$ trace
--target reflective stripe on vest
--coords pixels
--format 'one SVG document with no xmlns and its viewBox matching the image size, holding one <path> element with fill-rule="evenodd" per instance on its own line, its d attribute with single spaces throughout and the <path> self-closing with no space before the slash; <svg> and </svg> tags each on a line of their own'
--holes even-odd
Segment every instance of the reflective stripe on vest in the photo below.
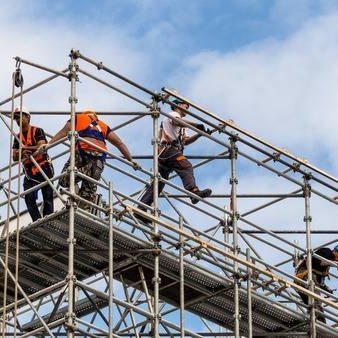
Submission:
<svg viewBox="0 0 338 338">
<path fill-rule="evenodd" d="M 26 138 L 25 138 L 23 134 L 17 134 L 18 137 L 24 146 L 28 147 L 37 145 L 36 138 L 35 140 L 35 135 L 37 127 L 29 125 Z M 39 170 L 33 163 L 30 159 L 27 159 L 23 161 L 24 167 L 25 165 L 26 170 L 29 170 L 33 175 L 38 174 Z M 49 163 L 47 156 L 47 155 L 39 153 L 33 156 L 33 157 L 40 167 L 45 165 L 45 164 Z"/>
<path fill-rule="evenodd" d="M 107 136 L 108 130 L 108 126 L 97 118 L 96 114 L 76 114 L 76 124 L 75 128 L 79 135 L 79 136 L 84 138 L 87 137 L 92 138 L 91 142 L 101 148 L 107 150 L 105 140 Z M 93 151 L 98 151 L 98 149 L 84 142 L 78 141 L 77 145 L 80 149 L 84 150 Z"/>
</svg>

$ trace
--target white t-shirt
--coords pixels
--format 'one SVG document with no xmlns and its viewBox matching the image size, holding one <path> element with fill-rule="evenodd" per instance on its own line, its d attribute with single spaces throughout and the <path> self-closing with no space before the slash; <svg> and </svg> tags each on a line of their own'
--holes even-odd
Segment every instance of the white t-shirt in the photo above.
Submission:
<svg viewBox="0 0 338 338">
<path fill-rule="evenodd" d="M 185 128 L 176 125 L 174 121 L 170 118 L 169 117 L 165 117 L 162 122 L 162 127 L 163 131 L 162 133 L 161 142 L 166 142 L 170 141 L 170 142 L 179 140 L 181 135 L 184 136 L 185 134 Z M 173 111 L 169 114 L 175 118 L 181 118 L 181 116 L 178 112 L 174 111 Z"/>
</svg>

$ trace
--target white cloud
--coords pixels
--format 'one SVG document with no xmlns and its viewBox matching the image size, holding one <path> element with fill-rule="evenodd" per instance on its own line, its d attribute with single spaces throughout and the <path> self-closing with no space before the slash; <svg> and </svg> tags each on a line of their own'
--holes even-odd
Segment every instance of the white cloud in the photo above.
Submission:
<svg viewBox="0 0 338 338">
<path fill-rule="evenodd" d="M 285 147 L 300 156 L 304 157 L 320 166 L 322 160 L 329 160 L 330 169 L 336 173 L 338 168 L 338 160 L 336 155 L 338 150 L 338 135 L 335 130 L 338 120 L 337 116 L 338 98 L 336 94 L 338 86 L 338 13 L 311 21 L 300 30 L 287 39 L 281 41 L 275 40 L 267 40 L 250 45 L 231 53 L 207 52 L 198 54 L 190 58 L 182 65 L 181 73 L 172 81 L 185 84 L 184 92 L 186 96 L 192 98 L 225 118 L 232 118 L 242 127 L 255 133 L 281 147 Z"/>
</svg>

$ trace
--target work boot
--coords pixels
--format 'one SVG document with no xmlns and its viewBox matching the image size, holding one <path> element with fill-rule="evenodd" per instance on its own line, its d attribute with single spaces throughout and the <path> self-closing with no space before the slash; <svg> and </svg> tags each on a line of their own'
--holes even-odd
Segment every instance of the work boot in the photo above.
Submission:
<svg viewBox="0 0 338 338">
<path fill-rule="evenodd" d="M 212 192 L 212 190 L 208 188 L 207 189 L 201 190 L 197 189 L 196 191 L 192 191 L 193 193 L 202 198 L 205 198 L 210 196 Z M 195 197 L 190 197 L 191 199 L 192 204 L 197 204 L 199 201 L 200 200 Z"/>
<path fill-rule="evenodd" d="M 143 222 L 143 223 L 150 224 L 151 222 L 151 220 L 147 218 L 142 216 L 142 215 L 135 213 L 134 214 L 135 218 Z M 140 210 L 143 210 L 141 211 L 147 212 L 147 209 L 141 206 L 136 207 Z"/>
</svg>

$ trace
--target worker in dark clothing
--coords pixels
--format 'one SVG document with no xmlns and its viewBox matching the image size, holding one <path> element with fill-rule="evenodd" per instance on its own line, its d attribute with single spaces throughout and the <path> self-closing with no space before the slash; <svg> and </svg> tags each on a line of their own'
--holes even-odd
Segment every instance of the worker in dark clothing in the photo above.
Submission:
<svg viewBox="0 0 338 338">
<path fill-rule="evenodd" d="M 17 133 L 17 138 L 14 140 L 12 154 L 14 162 L 19 159 L 19 139 L 22 145 L 21 158 L 25 175 L 23 186 L 25 191 L 45 181 L 45 179 L 40 171 L 34 164 L 30 158 L 31 154 L 35 160 L 47 176 L 49 178 L 53 178 L 53 166 L 46 152 L 44 153 L 35 153 L 39 146 L 47 143 L 46 137 L 43 129 L 41 128 L 30 125 L 30 121 L 31 117 L 30 113 L 26 108 L 22 107 L 20 114 L 20 108 L 16 108 L 14 112 L 14 118 L 20 128 L 20 116 L 21 114 L 21 133 Z M 25 200 L 28 211 L 33 221 L 35 221 L 41 217 L 39 209 L 37 205 L 38 189 L 25 195 Z M 53 213 L 54 209 L 53 198 L 53 188 L 48 184 L 41 188 L 43 199 L 43 216 Z"/>
<path fill-rule="evenodd" d="M 177 106 L 172 105 L 173 111 L 169 114 L 178 120 L 174 120 L 168 117 L 164 118 L 161 124 L 160 140 L 158 162 L 159 168 L 159 172 L 162 178 L 168 180 L 170 172 L 174 171 L 179 175 L 183 183 L 184 188 L 202 198 L 210 196 L 212 192 L 211 189 L 200 190 L 196 184 L 192 165 L 189 161 L 183 154 L 184 146 L 188 145 L 196 141 L 202 135 L 198 133 L 190 137 L 187 136 L 185 132 L 185 126 L 178 121 L 181 120 L 205 132 L 210 132 L 203 126 L 205 125 L 192 122 L 185 119 L 186 113 L 183 109 L 187 110 L 189 106 L 187 103 L 177 99 L 172 102 Z M 151 205 L 153 201 L 153 184 L 149 185 L 141 199 L 142 202 L 148 205 Z M 160 194 L 165 186 L 164 182 L 160 181 L 158 187 L 158 193 Z M 140 215 L 136 215 L 137 218 L 147 223 L 151 222 Z M 195 204 L 199 202 L 199 199 L 195 197 L 191 197 L 191 202 Z M 145 207 L 139 206 L 141 210 L 146 211 Z"/>
<path fill-rule="evenodd" d="M 132 165 L 135 170 L 141 168 L 133 159 L 127 147 L 117 135 L 111 129 L 108 125 L 99 119 L 94 110 L 88 109 L 81 113 L 77 113 L 75 119 L 75 129 L 78 133 L 78 136 L 96 145 L 96 147 L 79 140 L 76 142 L 75 161 L 75 165 L 78 171 L 98 181 L 100 180 L 104 167 L 106 159 L 106 153 L 99 150 L 107 150 L 106 144 L 106 140 L 116 147 Z M 96 198 L 97 184 L 82 178 L 76 175 L 75 183 L 82 181 L 79 191 L 79 196 L 88 201 L 95 203 Z M 71 123 L 69 119 L 64 127 L 50 140 L 49 145 L 68 135 L 71 130 Z M 62 187 L 69 187 L 69 175 L 64 175 L 59 182 Z M 81 201 L 78 204 L 80 208 L 90 211 L 91 205 Z M 66 172 L 70 164 L 70 157 L 61 171 Z"/>
<path fill-rule="evenodd" d="M 328 292 L 332 292 L 325 283 L 325 277 L 329 275 L 330 263 L 319 258 L 312 256 L 312 276 L 315 286 L 316 286 Z M 332 250 L 326 247 L 320 248 L 314 251 L 314 254 L 324 258 L 329 261 L 338 262 L 338 245 Z M 296 267 L 295 272 L 296 277 L 307 282 L 308 276 L 307 258 L 305 256 L 299 263 Z M 309 298 L 306 294 L 299 292 L 299 294 L 304 303 L 307 305 L 309 304 Z M 323 311 L 322 305 L 315 299 L 314 305 L 318 312 L 322 313 Z M 317 319 L 325 323 L 325 317 L 321 315 L 317 315 Z M 304 286 L 300 281 L 296 280 L 295 279 L 295 283 L 299 285 Z"/>
</svg>

